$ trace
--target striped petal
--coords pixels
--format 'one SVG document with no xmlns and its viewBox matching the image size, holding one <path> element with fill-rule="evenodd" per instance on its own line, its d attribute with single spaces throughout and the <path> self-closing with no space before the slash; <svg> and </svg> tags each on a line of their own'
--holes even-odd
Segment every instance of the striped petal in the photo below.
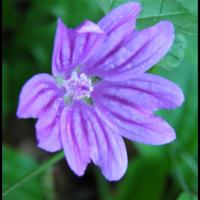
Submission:
<svg viewBox="0 0 200 200">
<path fill-rule="evenodd" d="M 160 145 L 168 143 L 174 140 L 176 137 L 174 130 L 172 129 L 170 125 L 160 118 L 155 116 L 144 116 L 146 117 L 146 121 L 138 122 L 137 120 L 130 118 L 129 119 L 125 113 L 125 110 L 121 109 L 120 111 L 113 112 L 109 110 L 106 110 L 106 108 L 99 105 L 96 105 L 96 112 L 98 112 L 105 124 L 109 125 L 110 123 L 110 128 L 112 131 L 115 130 L 115 132 L 124 137 L 133 141 L 146 144 L 155 145 Z"/>
<path fill-rule="evenodd" d="M 90 161 L 90 156 L 88 146 L 88 139 L 86 133 L 84 132 L 85 122 L 80 114 L 80 110 L 77 104 L 76 103 L 73 107 L 69 108 L 66 107 L 63 112 L 61 116 L 60 124 L 61 130 L 61 135 L 62 145 L 64 149 L 66 159 L 70 167 L 78 176 L 82 176 L 87 166 Z"/>
<path fill-rule="evenodd" d="M 117 8 L 112 11 L 102 19 L 99 21 L 98 25 L 106 32 L 107 36 L 103 44 L 96 53 L 96 55 L 90 60 L 85 64 L 84 64 L 81 69 L 83 73 L 84 72 L 88 74 L 92 74 L 96 73 L 96 69 L 95 68 L 102 65 L 103 64 L 114 55 L 123 44 L 128 35 L 130 35 L 133 31 L 135 27 L 136 21 L 136 19 L 141 10 L 140 4 L 138 3 L 129 2 Z"/>
<path fill-rule="evenodd" d="M 105 37 L 105 32 L 97 25 L 92 22 L 87 20 L 77 28 L 73 30 L 66 27 L 60 19 L 59 18 L 58 22 L 56 34 L 55 38 L 53 54 L 52 61 L 52 69 L 53 75 L 57 76 L 58 75 L 62 75 L 66 77 L 69 76 L 71 72 L 74 68 L 75 67 L 79 66 L 86 61 L 91 58 L 98 48 L 102 43 Z"/>
<path fill-rule="evenodd" d="M 98 24 L 108 35 L 115 32 L 118 29 L 122 29 L 122 30 L 124 33 L 124 35 L 129 35 L 127 34 L 131 33 L 135 26 L 136 20 L 137 17 L 141 10 L 141 7 L 139 3 L 135 2 L 129 2 L 124 4 L 114 9 L 99 21 Z"/>
<path fill-rule="evenodd" d="M 62 91 L 60 91 L 57 87 L 53 78 L 53 77 L 47 74 L 40 74 L 32 77 L 23 87 L 21 91 L 19 99 L 19 103 L 17 112 L 17 116 L 20 118 L 37 118 L 39 117 L 48 110 L 56 99 L 61 95 Z"/>
<path fill-rule="evenodd" d="M 115 101 L 128 106 L 135 110 L 135 112 L 140 111 L 142 115 L 142 113 L 151 113 L 159 109 L 172 109 L 177 107 L 181 105 L 184 100 L 184 96 L 182 90 L 177 85 L 170 81 L 159 76 L 147 73 L 144 73 L 138 77 L 133 79 L 121 82 L 117 82 L 103 81 L 95 85 L 95 89 L 92 95 L 96 103 L 97 102 L 102 102 L 106 104 L 110 104 L 110 99 L 116 100 Z"/>
<path fill-rule="evenodd" d="M 125 145 L 123 140 L 122 137 L 117 134 L 110 129 L 93 109 L 92 107 L 88 106 L 85 105 L 82 109 L 82 113 L 84 113 L 85 122 L 86 126 L 86 132 L 88 136 L 89 145 L 90 151 L 90 155 L 93 162 L 98 166 L 99 166 L 103 174 L 107 180 L 114 181 L 119 180 L 124 174 L 127 168 L 127 154 Z"/>
<path fill-rule="evenodd" d="M 160 61 L 164 57 L 171 47 L 174 40 L 174 30 L 173 26 L 170 22 L 162 21 L 149 28 L 145 29 L 141 31 L 134 31 L 133 34 L 126 38 L 126 40 L 117 47 L 112 49 L 110 54 L 102 60 L 87 66 L 91 69 L 88 69 L 87 73 L 93 75 L 98 76 L 104 79 L 112 81 L 123 81 L 137 77 L 142 74 Z"/>
<path fill-rule="evenodd" d="M 61 118 L 61 128 L 62 142 L 68 164 L 75 173 L 80 176 L 83 175 L 86 168 L 91 159 L 94 163 L 100 167 L 103 174 L 106 178 L 111 181 L 118 180 L 122 177 L 126 170 L 127 166 L 127 158 L 126 149 L 122 137 L 112 132 L 110 128 L 106 126 L 92 107 L 85 104 L 81 102 L 76 102 L 71 109 L 67 108 L 64 111 Z"/>
<path fill-rule="evenodd" d="M 62 149 L 61 137 L 60 128 L 60 117 L 65 105 L 62 99 L 56 99 L 55 101 L 48 110 L 48 111 L 43 114 L 38 120 L 36 124 L 36 134 L 38 142 L 38 147 L 50 152 L 54 152 Z"/>
<path fill-rule="evenodd" d="M 155 75 L 148 74 L 144 74 L 137 78 L 123 82 L 116 83 L 104 81 L 96 85 L 95 90 L 92 96 L 93 98 L 94 105 L 100 116 L 104 116 L 102 118 L 106 124 L 108 120 L 112 125 L 113 123 L 112 129 L 114 126 L 118 129 L 118 133 L 123 136 L 129 139 L 139 142 L 148 144 L 152 144 L 156 145 L 163 144 L 170 142 L 175 139 L 175 133 L 173 129 L 164 121 L 160 118 L 153 115 L 153 111 L 157 110 L 159 108 L 174 108 L 181 105 L 184 99 L 183 94 L 180 88 L 171 82 Z"/>
</svg>

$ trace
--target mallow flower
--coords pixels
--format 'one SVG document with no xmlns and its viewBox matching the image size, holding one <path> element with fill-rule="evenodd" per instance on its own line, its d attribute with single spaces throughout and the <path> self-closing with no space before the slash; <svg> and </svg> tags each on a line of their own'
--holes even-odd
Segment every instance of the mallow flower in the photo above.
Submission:
<svg viewBox="0 0 200 200">
<path fill-rule="evenodd" d="M 175 132 L 170 125 L 154 113 L 157 109 L 172 109 L 181 105 L 184 99 L 182 91 L 177 85 L 161 77 L 145 72 L 160 61 L 169 50 L 173 43 L 175 34 L 172 23 L 165 21 L 161 21 L 153 26 L 140 31 L 135 28 L 136 19 L 142 9 L 139 3 L 128 2 L 113 10 L 96 24 L 88 20 L 84 21 L 81 25 L 74 29 L 67 28 L 62 21 L 58 19 L 52 59 L 52 75 L 44 73 L 33 76 L 23 87 L 20 94 L 17 114 L 18 118 L 38 118 L 36 125 L 36 135 L 39 147 L 49 152 L 64 151 L 67 163 L 77 176 L 83 176 L 87 166 L 91 161 L 99 167 L 106 179 L 111 181 L 118 180 L 123 176 L 127 168 L 127 154 L 123 137 L 133 141 L 150 145 L 160 145 L 168 143 L 175 139 Z"/>
</svg>

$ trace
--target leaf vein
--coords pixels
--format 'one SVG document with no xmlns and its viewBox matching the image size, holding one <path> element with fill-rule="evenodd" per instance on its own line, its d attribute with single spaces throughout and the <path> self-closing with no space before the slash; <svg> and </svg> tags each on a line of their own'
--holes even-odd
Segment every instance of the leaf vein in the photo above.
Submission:
<svg viewBox="0 0 200 200">
<path fill-rule="evenodd" d="M 173 13 L 168 13 L 157 15 L 144 16 L 138 17 L 138 19 L 142 19 L 155 18 L 167 17 L 181 15 L 186 15 L 187 14 L 188 16 L 188 13 L 184 12 L 175 12 Z"/>
</svg>

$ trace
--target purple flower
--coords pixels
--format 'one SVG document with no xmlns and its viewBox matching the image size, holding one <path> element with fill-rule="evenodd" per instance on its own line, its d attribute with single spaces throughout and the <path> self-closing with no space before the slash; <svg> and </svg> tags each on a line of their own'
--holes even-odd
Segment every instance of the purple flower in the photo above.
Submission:
<svg viewBox="0 0 200 200">
<path fill-rule="evenodd" d="M 135 29 L 136 18 L 141 10 L 140 3 L 126 3 L 112 11 L 96 24 L 88 20 L 75 29 L 68 29 L 59 18 L 58 22 L 52 61 L 52 76 L 47 74 L 38 74 L 31 78 L 24 86 L 21 91 L 17 113 L 18 118 L 38 118 L 36 126 L 36 134 L 39 147 L 47 151 L 52 152 L 64 149 L 66 159 L 71 169 L 79 176 L 83 175 L 88 164 L 92 161 L 101 168 L 103 175 L 109 180 L 119 180 L 125 172 L 127 167 L 127 154 L 122 136 L 134 141 L 147 144 L 158 145 L 168 143 L 175 139 L 175 132 L 168 124 L 159 117 L 154 115 L 154 111 L 158 109 L 172 109 L 181 105 L 184 99 L 181 89 L 173 83 L 156 75 L 145 73 L 166 54 L 172 45 L 174 38 L 174 28 L 170 22 L 162 21 L 151 27 L 140 31 Z"/>
</svg>

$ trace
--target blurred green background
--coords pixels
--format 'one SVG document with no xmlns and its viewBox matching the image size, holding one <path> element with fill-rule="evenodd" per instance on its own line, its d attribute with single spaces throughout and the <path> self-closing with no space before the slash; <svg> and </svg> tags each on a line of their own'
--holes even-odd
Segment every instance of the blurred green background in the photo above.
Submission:
<svg viewBox="0 0 200 200">
<path fill-rule="evenodd" d="M 68 167 L 64 159 L 53 166 L 49 167 L 45 172 L 30 180 L 26 184 L 7 195 L 4 200 L 52 200 L 56 199 L 63 200 L 111 200 L 190 200 L 197 199 L 197 146 L 198 148 L 197 138 L 197 32 L 192 35 L 186 36 L 187 42 L 187 46 L 185 49 L 185 56 L 177 66 L 172 68 L 156 67 L 152 71 L 175 82 L 183 89 L 185 96 L 185 101 L 182 107 L 175 110 L 161 111 L 158 114 L 162 116 L 175 128 L 177 135 L 177 139 L 170 144 L 162 146 L 149 146 L 126 141 L 129 158 L 129 164 L 127 172 L 121 181 L 113 183 L 106 182 L 100 172 L 94 165 L 88 168 L 85 175 L 81 178 L 76 177 Z M 16 118 L 16 111 L 20 89 L 27 80 L 35 74 L 43 72 L 51 73 L 51 60 L 52 50 L 57 18 L 61 17 L 64 22 L 70 27 L 74 27 L 81 23 L 83 20 L 88 19 L 97 22 L 104 14 L 99 5 L 95 0 L 47 0 L 43 1 L 35 0 L 3 0 L 3 61 L 2 65 L 3 77 L 2 77 L 3 89 L 3 189 L 13 184 L 23 176 L 40 165 L 45 160 L 49 159 L 52 155 L 37 148 L 34 130 L 34 120 L 29 119 L 23 120 Z M 190 3 L 188 6 L 191 12 L 196 13 L 196 7 Z M 198 1 L 194 1 L 196 5 Z"/>
</svg>

